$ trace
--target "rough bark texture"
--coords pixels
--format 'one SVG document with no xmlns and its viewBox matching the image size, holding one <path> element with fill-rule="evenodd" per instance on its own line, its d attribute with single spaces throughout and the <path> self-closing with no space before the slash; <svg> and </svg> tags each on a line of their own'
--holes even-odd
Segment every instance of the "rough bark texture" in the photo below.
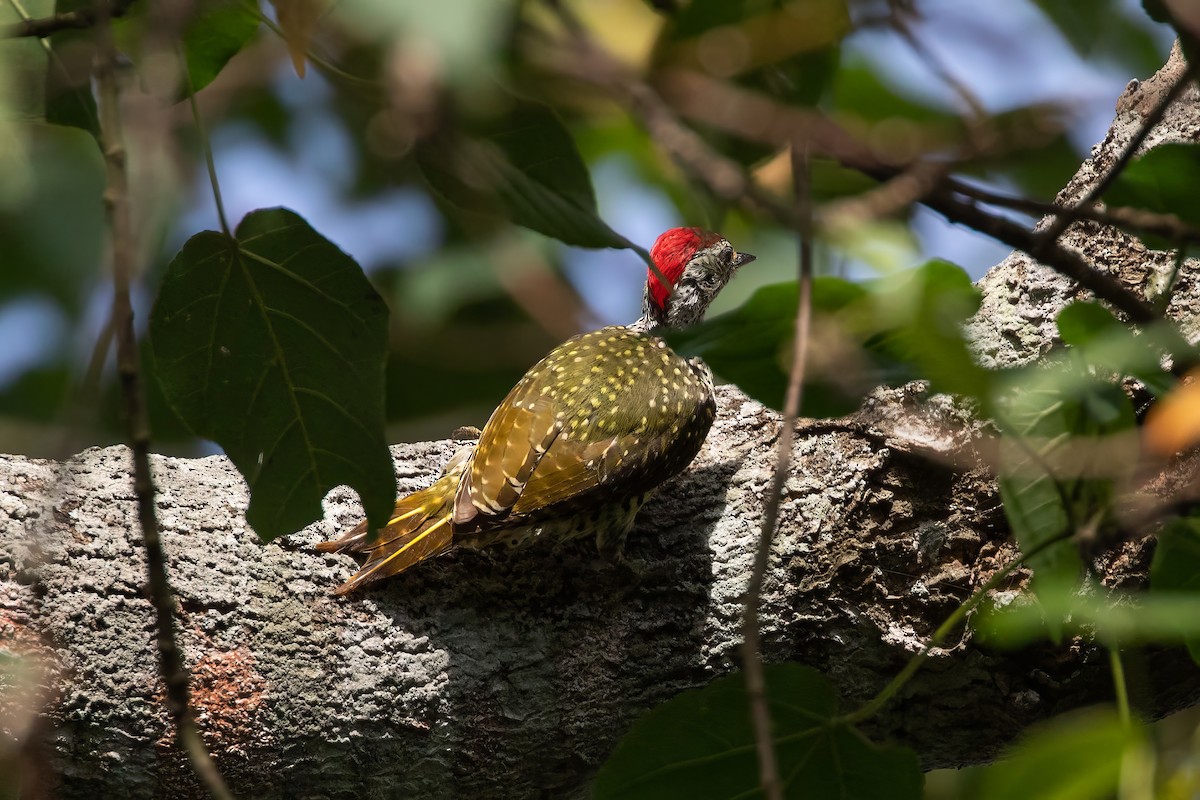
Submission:
<svg viewBox="0 0 1200 800">
<path fill-rule="evenodd" d="M 627 551 L 645 565 L 636 577 L 600 561 L 584 543 L 558 552 L 543 546 L 515 553 L 464 553 L 423 566 L 377 589 L 343 600 L 330 593 L 354 568 L 350 557 L 314 553 L 312 543 L 337 533 L 361 513 L 350 491 L 331 492 L 324 522 L 264 548 L 244 523 L 245 486 L 225 458 L 155 460 L 160 512 L 202 730 L 235 791 L 246 797 L 567 797 L 585 794 L 590 777 L 634 719 L 654 705 L 735 669 L 741 610 L 779 419 L 732 389 L 721 390 L 720 418 L 696 465 L 646 506 Z M 850 703 L 866 698 L 891 677 L 938 623 L 1012 555 L 993 481 L 976 463 L 986 442 L 982 426 L 948 399 L 913 386 L 876 391 L 852 419 L 801 425 L 765 591 L 764 638 L 768 660 L 801 660 L 831 675 Z M 117 447 L 84 452 L 66 465 L 9 456 L 0 460 L 0 642 L 41 668 L 5 674 L 0 719 L 8 736 L 46 739 L 34 752 L 65 797 L 176 797 L 198 792 L 165 727 L 126 450 Z M 985 761 L 1029 723 L 1068 708 L 1110 698 L 1105 654 L 1085 642 L 997 654 L 964 636 L 940 652 L 870 728 L 870 733 L 913 746 L 929 767 Z M 1070 285 L 1022 256 L 1012 256 L 983 279 L 984 306 L 971 331 L 983 360 L 997 365 L 1028 361 L 1051 347 L 1055 312 L 1074 295 Z M 1144 710 L 1157 715 L 1192 704 L 1200 693 L 1200 671 L 1176 648 L 1145 653 L 1135 670 Z M 1067 241 L 1132 286 L 1144 289 L 1166 262 L 1119 233 L 1076 225 Z M 1074 197 L 1111 160 L 1140 120 L 1141 98 L 1161 88 L 1161 76 L 1126 94 L 1113 132 L 1065 193 Z M 447 441 L 394 447 L 401 490 L 427 485 L 456 446 Z M 1121 545 L 1097 559 L 1097 568 L 1111 586 L 1143 583 L 1151 545 L 1145 540 Z M 1193 88 L 1152 141 L 1197 138 L 1197 96 Z M 1196 325 L 1195 271 L 1189 266 L 1172 312 Z M 1016 592 L 1025 575 L 1001 590 Z"/>
</svg>

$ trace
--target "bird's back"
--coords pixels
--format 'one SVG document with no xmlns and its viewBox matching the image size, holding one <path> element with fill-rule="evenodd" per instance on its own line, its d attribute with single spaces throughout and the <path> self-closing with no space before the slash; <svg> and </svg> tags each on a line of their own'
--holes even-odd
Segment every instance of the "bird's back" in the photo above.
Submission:
<svg viewBox="0 0 1200 800">
<path fill-rule="evenodd" d="M 619 325 L 577 336 L 560 345 L 526 373 L 489 419 L 460 483 L 454 520 L 456 531 L 466 535 L 563 515 L 596 503 L 643 494 L 684 469 L 696 456 L 716 416 L 711 375 L 704 363 L 679 356 L 660 339 Z"/>
</svg>

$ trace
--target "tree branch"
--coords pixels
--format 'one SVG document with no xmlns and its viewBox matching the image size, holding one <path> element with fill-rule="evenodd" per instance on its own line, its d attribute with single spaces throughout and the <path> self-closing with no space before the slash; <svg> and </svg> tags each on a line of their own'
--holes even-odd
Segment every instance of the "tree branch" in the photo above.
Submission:
<svg viewBox="0 0 1200 800">
<path fill-rule="evenodd" d="M 155 504 L 155 486 L 150 464 L 150 435 L 139 371 L 139 358 L 130 297 L 130 283 L 135 271 L 135 242 L 130 218 L 129 193 L 117 71 L 117 55 L 106 4 L 100 3 L 95 18 L 98 45 L 95 76 L 98 89 L 102 147 L 106 165 L 106 189 L 104 195 L 112 243 L 114 288 L 112 316 L 117 348 L 117 368 L 121 386 L 123 409 L 132 454 L 135 494 L 147 568 L 147 587 L 155 612 L 160 671 L 166 688 L 166 704 L 178 741 L 214 798 L 231 798 L 201 739 L 190 705 L 187 669 L 174 632 L 174 598 L 169 582 Z"/>
</svg>

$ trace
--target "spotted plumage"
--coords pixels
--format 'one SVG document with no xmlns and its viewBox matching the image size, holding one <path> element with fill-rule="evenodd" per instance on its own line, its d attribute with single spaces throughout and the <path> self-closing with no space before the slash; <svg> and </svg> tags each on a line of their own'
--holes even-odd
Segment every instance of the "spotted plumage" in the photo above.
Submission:
<svg viewBox="0 0 1200 800">
<path fill-rule="evenodd" d="M 397 573 L 425 559 L 457 547 L 479 548 L 497 544 L 519 545 L 544 536 L 558 541 L 595 534 L 600 551 L 620 559 L 624 540 L 649 492 L 686 468 L 697 455 L 716 415 L 712 376 L 704 362 L 679 356 L 653 333 L 663 327 L 685 327 L 702 319 L 708 305 L 739 267 L 754 257 L 736 253 L 724 238 L 695 228 L 675 228 L 660 236 L 650 254 L 667 285 L 650 269 L 644 293 L 642 316 L 632 325 L 608 327 L 568 339 L 530 369 L 493 413 L 474 447 L 459 452 L 433 486 L 399 500 L 390 523 L 372 538 L 364 521 L 338 540 L 318 544 L 320 550 L 366 552 L 367 562 L 338 592 L 345 593 L 365 583 Z"/>
</svg>

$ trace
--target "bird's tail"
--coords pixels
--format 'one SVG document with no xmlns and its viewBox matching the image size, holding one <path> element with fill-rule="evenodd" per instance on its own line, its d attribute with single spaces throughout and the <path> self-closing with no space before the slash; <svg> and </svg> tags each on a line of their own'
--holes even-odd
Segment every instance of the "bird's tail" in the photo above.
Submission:
<svg viewBox="0 0 1200 800">
<path fill-rule="evenodd" d="M 343 595 L 367 583 L 396 574 L 424 560 L 448 551 L 454 545 L 451 520 L 460 469 L 440 479 L 428 488 L 399 499 L 389 523 L 373 535 L 365 519 L 338 539 L 319 543 L 315 546 L 321 551 L 367 553 L 367 559 L 360 570 L 335 590 L 337 594 Z"/>
</svg>

